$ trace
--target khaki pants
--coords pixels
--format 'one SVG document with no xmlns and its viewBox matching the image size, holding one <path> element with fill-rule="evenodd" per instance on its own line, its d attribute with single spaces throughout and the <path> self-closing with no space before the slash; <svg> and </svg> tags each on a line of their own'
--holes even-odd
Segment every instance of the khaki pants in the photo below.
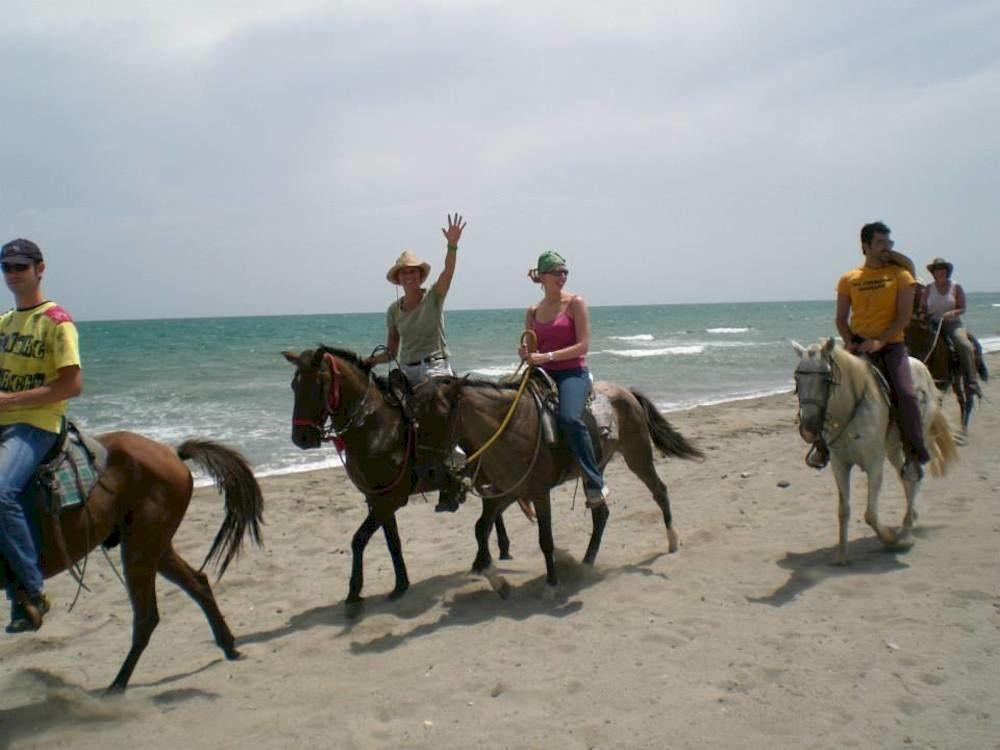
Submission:
<svg viewBox="0 0 1000 750">
<path fill-rule="evenodd" d="M 962 369 L 966 375 L 970 384 L 978 383 L 978 372 L 975 361 L 975 350 L 960 321 L 946 321 L 942 327 L 942 331 L 952 342 L 956 349 Z"/>
</svg>

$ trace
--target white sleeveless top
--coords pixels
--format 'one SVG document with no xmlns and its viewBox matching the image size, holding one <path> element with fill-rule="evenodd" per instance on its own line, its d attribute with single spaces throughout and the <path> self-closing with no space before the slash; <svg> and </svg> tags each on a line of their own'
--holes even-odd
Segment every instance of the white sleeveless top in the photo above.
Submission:
<svg viewBox="0 0 1000 750">
<path fill-rule="evenodd" d="M 938 291 L 936 285 L 932 283 L 927 288 L 927 296 L 926 307 L 929 316 L 934 319 L 940 319 L 947 312 L 956 308 L 957 304 L 955 296 L 955 282 L 950 280 L 946 292 L 942 293 Z"/>
</svg>

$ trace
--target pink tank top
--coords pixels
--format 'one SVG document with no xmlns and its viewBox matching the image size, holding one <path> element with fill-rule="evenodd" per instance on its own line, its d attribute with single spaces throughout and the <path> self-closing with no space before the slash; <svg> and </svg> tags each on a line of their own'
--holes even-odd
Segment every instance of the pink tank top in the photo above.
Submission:
<svg viewBox="0 0 1000 750">
<path fill-rule="evenodd" d="M 532 329 L 537 337 L 537 351 L 543 353 L 562 349 L 576 344 L 577 340 L 574 319 L 566 312 L 561 312 L 550 323 L 541 323 L 532 316 Z M 580 368 L 585 366 L 585 358 L 581 356 L 572 359 L 549 362 L 542 365 L 543 369 L 550 371 L 559 371 Z"/>
</svg>

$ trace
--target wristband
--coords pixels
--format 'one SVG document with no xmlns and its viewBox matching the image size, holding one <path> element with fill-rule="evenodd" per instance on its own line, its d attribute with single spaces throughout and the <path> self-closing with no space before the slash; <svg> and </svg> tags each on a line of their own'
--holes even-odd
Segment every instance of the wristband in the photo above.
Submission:
<svg viewBox="0 0 1000 750">
<path fill-rule="evenodd" d="M 548 354 L 547 361 L 550 362 L 554 361 L 554 353 L 550 351 L 550 352 L 546 353 Z"/>
<path fill-rule="evenodd" d="M 447 246 L 447 250 L 449 251 L 453 251 L 457 252 L 458 246 L 457 244 L 448 244 Z"/>
</svg>

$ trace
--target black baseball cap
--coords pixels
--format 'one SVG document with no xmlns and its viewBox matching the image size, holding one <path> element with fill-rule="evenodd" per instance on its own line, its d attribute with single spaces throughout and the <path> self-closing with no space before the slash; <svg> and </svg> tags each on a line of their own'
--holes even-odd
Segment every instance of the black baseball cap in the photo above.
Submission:
<svg viewBox="0 0 1000 750">
<path fill-rule="evenodd" d="M 12 240 L 4 245 L 0 251 L 0 262 L 38 263 L 43 261 L 43 256 L 39 247 L 33 242 L 26 239 L 21 238 Z"/>
</svg>

